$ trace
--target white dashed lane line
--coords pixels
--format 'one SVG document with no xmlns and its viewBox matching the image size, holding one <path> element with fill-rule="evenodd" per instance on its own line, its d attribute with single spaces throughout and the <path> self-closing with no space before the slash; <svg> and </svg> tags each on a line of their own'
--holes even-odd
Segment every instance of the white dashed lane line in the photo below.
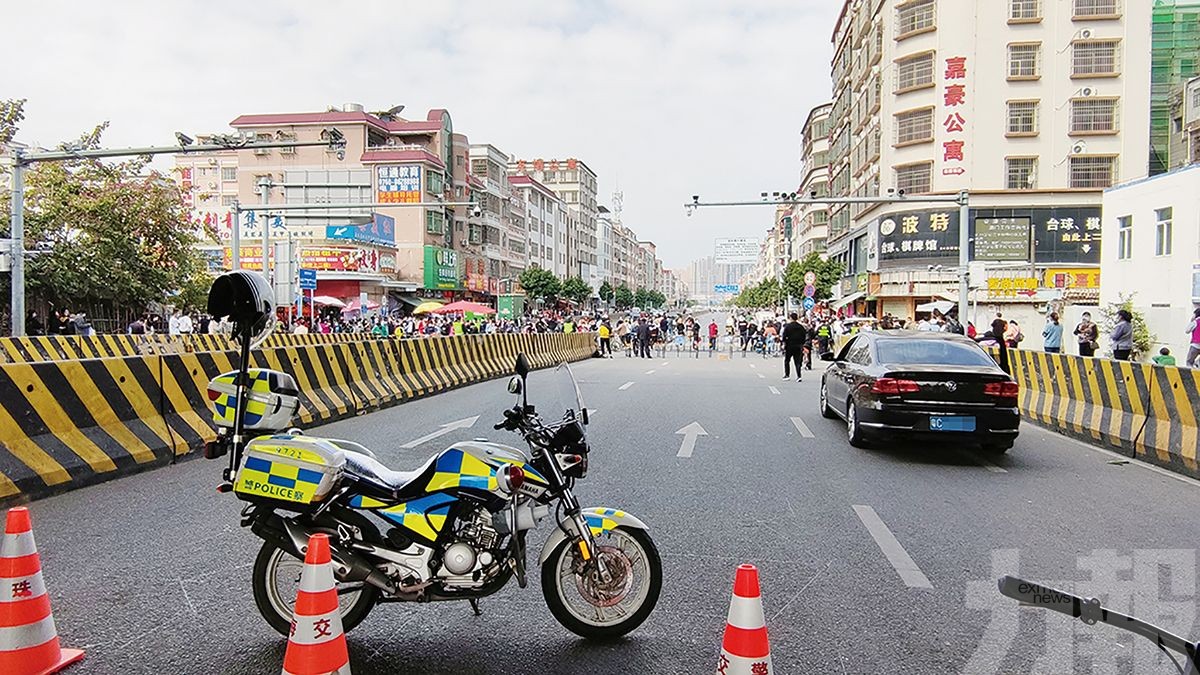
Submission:
<svg viewBox="0 0 1200 675">
<path fill-rule="evenodd" d="M 909 555 L 891 531 L 870 505 L 852 505 L 854 510 L 869 533 L 902 580 L 909 588 L 918 588 L 933 589 L 932 584 Z"/>
<path fill-rule="evenodd" d="M 619 390 L 626 390 L 631 387 L 634 383 L 633 381 L 629 381 L 631 382 L 627 382 L 619 387 Z"/>
<path fill-rule="evenodd" d="M 773 395 L 780 395 L 780 391 L 775 387 L 770 385 L 769 389 Z"/>
</svg>

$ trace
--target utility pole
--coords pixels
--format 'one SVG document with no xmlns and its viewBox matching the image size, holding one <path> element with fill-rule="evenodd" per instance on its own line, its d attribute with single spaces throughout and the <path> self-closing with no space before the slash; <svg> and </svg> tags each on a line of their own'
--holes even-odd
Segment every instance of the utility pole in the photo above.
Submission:
<svg viewBox="0 0 1200 675">
<path fill-rule="evenodd" d="M 12 168 L 10 238 L 11 276 L 11 336 L 21 336 L 25 335 L 25 278 L 24 274 L 25 256 L 23 212 L 24 184 L 22 150 L 14 150 L 14 160 Z"/>
<path fill-rule="evenodd" d="M 959 284 L 958 319 L 963 328 L 965 334 L 967 322 L 969 305 L 969 250 L 970 242 L 969 201 L 969 193 L 966 189 L 958 193 L 957 197 L 959 208 L 959 255 L 958 276 Z"/>
<path fill-rule="evenodd" d="M 270 258 L 270 239 L 269 216 L 264 213 L 261 220 L 262 234 L 262 272 L 269 285 L 274 289 L 274 284 L 269 262 Z M 270 191 L 273 186 L 273 182 L 269 174 L 259 178 L 257 184 L 260 194 L 260 203 L 265 207 L 269 204 L 270 196 Z"/>
</svg>

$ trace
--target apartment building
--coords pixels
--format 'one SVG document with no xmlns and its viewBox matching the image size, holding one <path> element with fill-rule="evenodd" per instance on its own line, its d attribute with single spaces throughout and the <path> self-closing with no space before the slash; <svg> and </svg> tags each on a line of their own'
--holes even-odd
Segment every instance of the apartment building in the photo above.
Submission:
<svg viewBox="0 0 1200 675">
<path fill-rule="evenodd" d="M 532 159 L 512 159 L 508 164 L 508 172 L 520 175 L 527 175 L 552 190 L 566 204 L 571 216 L 565 245 L 566 267 L 570 276 L 579 276 L 597 290 L 600 282 L 595 272 L 596 262 L 598 207 L 597 192 L 598 188 L 597 175 L 582 160 L 571 158 L 565 160 L 536 158 Z"/>
<path fill-rule="evenodd" d="M 514 174 L 507 177 L 515 198 L 523 202 L 527 235 L 527 265 L 549 270 L 561 278 L 566 275 L 566 230 L 568 222 L 568 209 L 553 191 L 528 175 Z"/>
<path fill-rule="evenodd" d="M 1151 61 L 1151 77 L 1150 176 L 1183 166 L 1191 161 L 1183 129 L 1184 95 L 1188 80 L 1200 74 L 1200 0 L 1154 0 L 1152 12 L 1152 26 L 1150 39 Z"/>
<path fill-rule="evenodd" d="M 1108 186 L 1145 175 L 1149 158 L 1150 55 L 1144 44 L 1150 29 L 1150 3 L 1130 0 L 846 0 L 834 30 L 833 103 L 830 114 L 830 190 L 834 196 L 903 195 L 911 204 L 833 206 L 830 210 L 828 254 L 847 265 L 841 302 L 863 312 L 912 316 L 917 303 L 956 295 L 954 275 L 945 272 L 958 264 L 958 211 L 920 203 L 920 195 L 971 192 L 972 259 L 991 265 L 981 302 L 1033 302 L 1062 297 L 1065 289 L 1045 287 L 1043 271 L 1062 267 L 1099 269 L 1102 192 Z"/>
<path fill-rule="evenodd" d="M 801 159 L 801 172 L 798 196 L 810 198 L 829 196 L 829 131 L 832 103 L 825 103 L 811 110 L 802 128 Z M 829 207 L 821 204 L 797 204 L 791 211 L 791 229 L 792 233 L 791 254 L 793 259 L 801 260 L 811 253 L 825 253 L 828 234 Z"/>
<path fill-rule="evenodd" d="M 472 176 L 480 181 L 482 189 L 474 193 L 481 212 L 481 238 L 483 253 L 487 261 L 487 274 L 491 281 L 516 278 L 526 267 L 528 238 L 527 225 L 523 219 L 515 218 L 509 205 L 512 198 L 512 191 L 507 172 L 508 155 L 491 144 L 470 145 L 470 167 Z M 489 292 L 495 292 L 493 283 Z"/>
<path fill-rule="evenodd" d="M 368 113 L 357 103 L 321 112 L 240 115 L 230 123 L 234 129 L 264 139 L 319 141 L 333 128 L 345 138 L 345 149 L 339 152 L 324 146 L 236 151 L 236 197 L 242 205 L 282 203 L 382 203 L 396 206 L 290 211 L 265 223 L 255 214 L 243 218 L 241 262 L 246 269 L 262 268 L 262 249 L 254 240 L 266 223 L 273 238 L 292 237 L 300 246 L 300 265 L 318 271 L 318 295 L 386 303 L 418 302 L 420 297 L 449 297 L 464 290 L 463 261 L 453 247 L 456 223 L 466 211 L 464 207 L 404 205 L 446 201 L 466 195 L 466 153 L 455 155 L 453 124 L 448 111 L 434 108 L 422 120 L 406 120 L 393 113 Z M 265 196 L 258 186 L 264 179 L 270 183 Z M 372 223 L 369 227 L 356 226 L 364 218 Z"/>
</svg>

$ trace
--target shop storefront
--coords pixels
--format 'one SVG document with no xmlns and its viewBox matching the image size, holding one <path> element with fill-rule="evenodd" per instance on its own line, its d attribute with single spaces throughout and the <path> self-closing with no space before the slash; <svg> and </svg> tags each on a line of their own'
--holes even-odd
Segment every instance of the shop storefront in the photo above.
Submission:
<svg viewBox="0 0 1200 675">
<path fill-rule="evenodd" d="M 449 249 L 425 244 L 423 263 L 423 284 L 420 293 L 422 297 L 443 300 L 449 300 L 454 298 L 456 293 L 463 290 L 462 266 L 459 252 Z"/>
</svg>

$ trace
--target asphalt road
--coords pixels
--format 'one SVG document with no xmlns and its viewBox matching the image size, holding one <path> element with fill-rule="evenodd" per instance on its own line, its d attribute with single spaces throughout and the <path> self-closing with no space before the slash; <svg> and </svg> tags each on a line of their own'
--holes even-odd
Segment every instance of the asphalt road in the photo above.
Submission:
<svg viewBox="0 0 1200 675">
<path fill-rule="evenodd" d="M 995 578 L 1009 572 L 1075 589 L 1195 637 L 1198 484 L 1136 463 L 1111 464 L 1115 457 L 1028 425 L 1008 456 L 983 458 L 960 444 L 851 448 L 840 420 L 822 420 L 816 409 L 820 370 L 805 373 L 804 382 L 782 381 L 780 360 L 700 355 L 587 361 L 574 367 L 593 415 L 591 472 L 576 488 L 584 504 L 623 508 L 648 522 L 666 567 L 662 598 L 647 623 L 624 640 L 607 644 L 582 642 L 557 624 L 544 606 L 535 572 L 528 588 L 510 587 L 482 602 L 482 617 L 473 617 L 467 604 L 382 605 L 348 637 L 354 673 L 701 673 L 714 671 L 735 568 L 744 561 L 759 565 L 774 664 L 778 673 L 1105 672 L 1170 673 L 1146 640 L 1135 650 L 1127 634 L 1022 609 L 996 593 Z M 250 567 L 260 542 L 238 526 L 238 500 L 214 492 L 222 465 L 200 459 L 33 503 L 35 530 L 62 642 L 88 651 L 73 673 L 278 673 L 285 643 L 257 614 L 250 592 Z M 363 441 L 392 466 L 409 468 L 451 441 L 484 436 L 515 443 L 489 426 L 511 402 L 501 379 L 337 423 L 311 432 Z M 398 447 L 447 423 L 479 415 L 477 423 L 410 450 Z M 679 457 L 683 427 L 695 422 L 704 428 L 690 457 Z M 546 371 L 531 376 L 531 395 L 549 390 Z"/>
</svg>

